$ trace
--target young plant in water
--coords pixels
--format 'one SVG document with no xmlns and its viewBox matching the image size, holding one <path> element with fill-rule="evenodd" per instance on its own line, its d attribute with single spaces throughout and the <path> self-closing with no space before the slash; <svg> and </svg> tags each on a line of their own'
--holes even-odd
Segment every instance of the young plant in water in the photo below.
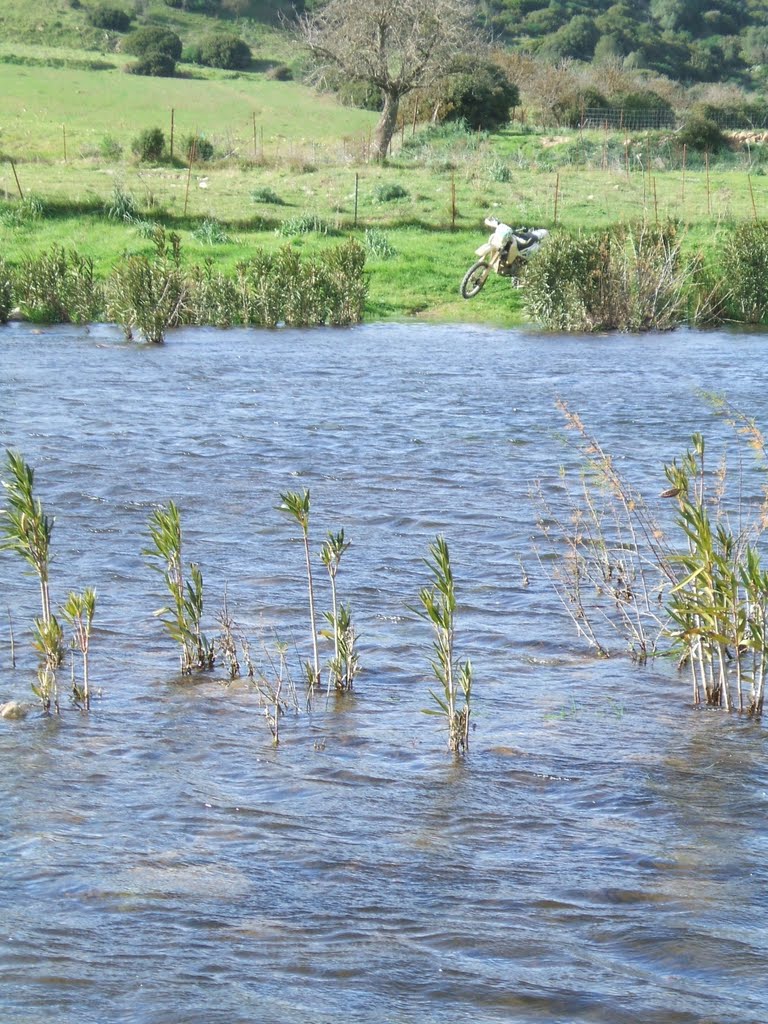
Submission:
<svg viewBox="0 0 768 1024">
<path fill-rule="evenodd" d="M 359 660 L 356 648 L 357 635 L 352 624 L 350 606 L 338 603 L 336 580 L 341 558 L 350 546 L 350 542 L 346 541 L 343 529 L 335 534 L 329 532 L 327 538 L 321 549 L 321 559 L 329 574 L 332 599 L 332 611 L 323 613 L 331 629 L 321 631 L 321 635 L 334 643 L 334 655 L 329 667 L 328 690 L 333 685 L 337 691 L 348 691 L 352 689 L 354 679 L 359 670 Z"/>
<path fill-rule="evenodd" d="M 86 588 L 82 593 L 70 592 L 67 600 L 61 609 L 61 614 L 72 629 L 73 649 L 79 649 L 82 660 L 82 686 L 78 685 L 74 680 L 74 668 L 73 672 L 73 697 L 75 702 L 86 710 L 90 708 L 89 662 L 90 640 L 96 605 L 96 591 L 92 588 Z"/>
<path fill-rule="evenodd" d="M 281 494 L 281 503 L 277 508 L 295 519 L 301 529 L 305 555 L 313 659 L 312 663 L 306 663 L 305 668 L 309 685 L 312 689 L 320 683 L 320 671 L 318 647 L 315 602 L 309 543 L 310 490 L 305 489 L 302 495 L 297 492 L 286 492 Z"/>
<path fill-rule="evenodd" d="M 54 520 L 45 515 L 41 502 L 34 495 L 34 471 L 17 452 L 8 451 L 6 461 L 7 478 L 2 481 L 8 497 L 8 507 L 0 510 L 0 548 L 15 552 L 28 562 L 38 579 L 41 603 L 41 617 L 34 619 L 35 635 L 34 645 L 40 656 L 41 661 L 38 671 L 38 683 L 31 688 L 39 698 L 45 711 L 59 710 L 56 670 L 61 664 L 63 656 L 61 627 L 52 613 L 49 584 L 50 546 Z"/>
<path fill-rule="evenodd" d="M 456 599 L 448 546 L 444 538 L 439 535 L 429 547 L 429 556 L 425 561 L 432 574 L 433 583 L 420 591 L 421 610 L 417 613 L 432 624 L 435 636 L 433 646 L 435 656 L 431 663 L 435 676 L 442 687 L 442 695 L 429 691 L 439 710 L 428 709 L 426 713 L 443 715 L 448 727 L 449 747 L 452 751 L 467 752 L 469 744 L 469 727 L 472 685 L 472 669 L 470 661 L 456 662 L 454 648 Z M 463 695 L 463 707 L 458 706 Z"/>
<path fill-rule="evenodd" d="M 213 667 L 215 656 L 214 645 L 208 641 L 201 628 L 203 608 L 203 577 L 199 566 L 193 562 L 188 567 L 190 580 L 185 580 L 182 556 L 182 531 L 179 509 L 172 500 L 168 505 L 155 510 L 150 517 L 149 528 L 152 546 L 142 551 L 154 569 L 161 573 L 172 599 L 172 604 L 158 610 L 155 614 L 159 616 L 169 635 L 180 647 L 181 674 L 189 674 L 198 669 L 209 669 Z"/>
</svg>

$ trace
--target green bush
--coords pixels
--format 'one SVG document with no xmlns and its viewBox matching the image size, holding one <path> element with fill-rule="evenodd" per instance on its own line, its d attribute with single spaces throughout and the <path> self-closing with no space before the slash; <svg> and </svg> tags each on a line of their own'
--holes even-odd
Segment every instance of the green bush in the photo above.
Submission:
<svg viewBox="0 0 768 1024">
<path fill-rule="evenodd" d="M 366 252 L 370 255 L 383 260 L 388 260 L 394 258 L 398 254 L 396 249 L 392 246 L 385 234 L 377 229 L 373 228 L 365 231 L 364 241 Z"/>
<path fill-rule="evenodd" d="M 570 127 L 579 127 L 582 123 L 586 110 L 591 109 L 609 108 L 609 103 L 603 94 L 592 88 L 585 88 L 570 94 L 565 97 L 552 108 L 559 124 Z"/>
<path fill-rule="evenodd" d="M 195 62 L 202 65 L 230 70 L 241 70 L 246 69 L 250 66 L 252 58 L 251 51 L 247 43 L 235 35 L 217 34 L 204 38 L 194 50 Z"/>
<path fill-rule="evenodd" d="M 161 53 L 166 54 L 176 62 L 181 58 L 182 50 L 182 44 L 178 35 L 170 30 L 155 26 L 148 26 L 136 30 L 125 37 L 122 47 L 123 51 L 134 56 L 142 57 L 155 53 Z"/>
<path fill-rule="evenodd" d="M 214 155 L 214 146 L 210 141 L 204 137 L 195 135 L 189 135 L 184 140 L 182 144 L 182 148 L 187 160 L 193 159 L 194 162 L 206 162 L 211 160 Z"/>
<path fill-rule="evenodd" d="M 156 51 L 147 54 L 128 67 L 129 72 L 136 75 L 160 77 L 174 77 L 176 72 L 176 62 L 166 53 Z"/>
<path fill-rule="evenodd" d="M 726 283 L 727 293 L 724 299 L 728 318 L 747 323 L 768 323 L 768 221 L 760 221 L 752 223 L 743 223 L 728 231 L 722 246 L 718 277 Z"/>
<path fill-rule="evenodd" d="M 494 131 L 510 122 L 510 110 L 520 103 L 519 87 L 510 81 L 499 66 L 491 62 L 465 59 L 459 64 L 457 73 L 449 77 L 442 93 L 438 98 L 441 105 L 441 120 L 462 121 L 472 130 Z"/>
<path fill-rule="evenodd" d="M 99 144 L 99 153 L 104 159 L 111 160 L 118 160 L 122 155 L 123 150 L 121 144 L 113 137 L 109 135 L 104 135 Z"/>
<path fill-rule="evenodd" d="M 269 187 L 265 186 L 254 189 L 251 194 L 251 197 L 254 202 L 275 205 L 285 205 L 285 201 L 275 192 Z"/>
<path fill-rule="evenodd" d="M 119 32 L 127 32 L 131 25 L 131 15 L 121 8 L 103 4 L 92 8 L 87 11 L 87 19 L 94 27 Z"/>
<path fill-rule="evenodd" d="M 191 234 L 196 240 L 208 245 L 221 244 L 229 244 L 232 240 L 225 230 L 221 223 L 214 218 L 206 218 Z"/>
<path fill-rule="evenodd" d="M 524 277 L 525 290 L 524 301 L 527 312 L 534 320 L 552 330 L 581 332 L 611 330 L 625 331 L 668 330 L 689 319 L 689 310 L 695 302 L 696 266 L 681 258 L 679 239 L 674 225 L 654 226 L 643 224 L 633 229 L 624 227 L 576 235 L 561 232 L 547 241 L 526 266 Z"/>
<path fill-rule="evenodd" d="M 58 323 L 62 322 L 87 323 L 96 319 L 103 307 L 103 295 L 101 287 L 95 279 L 93 262 L 91 258 L 81 256 L 74 250 L 69 251 L 54 245 L 51 250 L 36 257 L 26 257 L 20 263 L 16 277 L 16 292 L 21 312 L 25 318 L 38 323 Z"/>
<path fill-rule="evenodd" d="M 163 131 L 159 128 L 151 128 L 143 131 L 131 142 L 131 149 L 135 156 L 142 162 L 157 162 L 162 159 L 165 148 L 165 139 Z"/>
<path fill-rule="evenodd" d="M 687 121 L 677 134 L 677 140 L 680 145 L 685 145 L 691 149 L 702 151 L 717 152 L 726 145 L 726 139 L 719 125 L 714 121 L 707 118 L 694 116 Z"/>
<path fill-rule="evenodd" d="M 326 236 L 338 233 L 330 225 L 316 214 L 306 214 L 301 216 L 288 219 L 282 223 L 278 229 L 279 234 L 286 237 L 292 237 L 298 235 L 315 233 Z"/>
<path fill-rule="evenodd" d="M 137 330 L 148 343 L 159 343 L 163 341 L 168 327 L 175 326 L 181 322 L 187 290 L 187 284 L 180 269 L 180 238 L 175 234 L 166 235 L 164 229 L 158 227 L 153 235 L 156 248 L 154 259 L 143 255 L 128 256 L 115 267 L 107 283 L 106 313 L 110 320 L 119 324 L 129 340 Z"/>
<path fill-rule="evenodd" d="M 291 81 L 294 77 L 292 69 L 288 66 L 284 64 L 279 64 L 268 69 L 265 77 L 270 80 L 277 81 Z"/>
<path fill-rule="evenodd" d="M 403 186 L 397 183 L 380 183 L 374 190 L 373 197 L 375 201 L 381 203 L 393 201 L 403 198 L 407 198 L 410 194 Z"/>
</svg>

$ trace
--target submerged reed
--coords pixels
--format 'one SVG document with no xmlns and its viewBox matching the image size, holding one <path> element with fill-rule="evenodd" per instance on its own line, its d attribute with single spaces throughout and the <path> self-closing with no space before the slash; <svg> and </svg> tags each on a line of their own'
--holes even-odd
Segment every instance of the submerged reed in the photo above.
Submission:
<svg viewBox="0 0 768 1024">
<path fill-rule="evenodd" d="M 73 700 L 86 710 L 90 709 L 89 653 L 92 628 L 96 605 L 96 591 L 92 588 L 86 588 L 82 593 L 70 592 L 67 600 L 61 609 L 62 616 L 72 630 L 72 648 L 80 651 L 82 663 L 82 685 L 75 683 L 73 667 Z"/>
<path fill-rule="evenodd" d="M 54 520 L 46 515 L 41 502 L 34 494 L 34 471 L 20 454 L 9 450 L 6 454 L 6 478 L 1 481 L 7 494 L 8 506 L 0 510 L 0 550 L 9 550 L 17 554 L 29 564 L 38 581 L 42 614 L 34 620 L 34 645 L 40 657 L 37 683 L 32 686 L 33 691 L 40 700 L 44 711 L 48 712 L 53 708 L 58 714 L 59 706 L 56 672 L 63 659 L 62 630 L 52 610 L 49 584 L 50 548 Z"/>
<path fill-rule="evenodd" d="M 727 466 L 724 460 L 714 471 L 706 466 L 704 436 L 695 433 L 683 456 L 664 466 L 668 487 L 660 497 L 677 502 L 675 522 L 683 542 L 678 548 L 668 541 L 640 494 L 626 483 L 598 442 L 586 430 L 578 415 L 560 403 L 570 429 L 577 431 L 582 477 L 578 492 L 563 483 L 560 495 L 543 496 L 543 487 L 536 492 L 541 512 L 538 526 L 548 549 L 539 556 L 579 634 L 602 656 L 611 653 L 610 636 L 621 636 L 638 663 L 655 654 L 673 654 L 690 671 L 693 702 L 756 715 L 762 714 L 768 661 L 768 571 L 763 569 L 757 541 L 768 524 L 768 492 L 764 492 L 750 518 L 740 498 L 735 510 L 726 503 Z M 763 459 L 766 444 L 754 421 L 720 403 L 718 407 Z"/>
<path fill-rule="evenodd" d="M 442 689 L 442 695 L 429 690 L 439 710 L 427 709 L 426 713 L 444 716 L 447 725 L 449 750 L 466 753 L 469 746 L 469 728 L 472 685 L 472 669 L 470 661 L 458 662 L 455 656 L 455 626 L 456 598 L 448 546 L 444 538 L 439 535 L 429 547 L 429 556 L 425 561 L 432 574 L 432 584 L 421 589 L 419 596 L 421 607 L 417 614 L 432 624 L 434 631 L 432 670 Z M 463 706 L 459 706 L 463 696 Z"/>
<path fill-rule="evenodd" d="M 321 549 L 321 559 L 328 572 L 331 588 L 332 611 L 323 613 L 331 629 L 321 631 L 321 635 L 333 642 L 334 654 L 329 666 L 328 690 L 332 686 L 338 691 L 351 691 L 354 680 L 360 669 L 357 648 L 357 634 L 352 623 L 350 606 L 342 604 L 338 601 L 336 581 L 341 558 L 350 546 L 350 542 L 346 541 L 343 529 L 337 533 L 329 533 Z"/>
<path fill-rule="evenodd" d="M 167 505 L 154 510 L 150 518 L 149 529 L 152 546 L 143 551 L 153 569 L 160 572 L 172 599 L 171 605 L 163 607 L 155 613 L 161 620 L 169 636 L 179 645 L 181 674 L 191 674 L 195 670 L 212 669 L 215 659 L 215 648 L 202 631 L 201 623 L 204 603 L 203 576 L 198 564 L 193 562 L 188 565 L 189 580 L 185 578 L 185 569 L 182 556 L 182 533 L 180 513 L 174 502 L 170 501 Z"/>
<path fill-rule="evenodd" d="M 310 492 L 307 488 L 302 494 L 295 492 L 286 492 L 281 494 L 281 503 L 278 510 L 292 517 L 300 527 L 304 549 L 307 580 L 309 610 L 313 658 L 312 663 L 306 662 L 305 669 L 308 683 L 311 689 L 320 684 L 320 668 L 317 636 L 316 610 L 309 543 Z"/>
</svg>

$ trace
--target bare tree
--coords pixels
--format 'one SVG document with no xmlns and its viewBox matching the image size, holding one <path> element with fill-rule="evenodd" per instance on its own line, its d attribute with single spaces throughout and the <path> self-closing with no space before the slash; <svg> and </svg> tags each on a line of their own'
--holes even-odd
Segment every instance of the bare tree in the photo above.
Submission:
<svg viewBox="0 0 768 1024">
<path fill-rule="evenodd" d="M 351 82 L 368 83 L 381 91 L 383 107 L 374 138 L 374 156 L 380 160 L 385 158 L 396 127 L 399 105 L 402 98 L 416 88 L 429 85 L 449 73 L 455 58 L 476 48 L 477 40 L 472 21 L 476 0 L 329 0 L 316 11 L 300 18 L 300 32 L 316 63 L 316 77 L 320 79 L 331 70 Z"/>
</svg>

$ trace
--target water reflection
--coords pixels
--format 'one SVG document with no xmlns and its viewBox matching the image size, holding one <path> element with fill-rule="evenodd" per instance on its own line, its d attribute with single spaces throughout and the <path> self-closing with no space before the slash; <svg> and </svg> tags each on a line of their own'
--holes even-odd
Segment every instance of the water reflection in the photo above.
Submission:
<svg viewBox="0 0 768 1024">
<path fill-rule="evenodd" d="M 555 478 L 563 456 L 553 398 L 566 397 L 639 485 L 658 490 L 661 462 L 678 454 L 692 430 L 722 430 L 695 391 L 726 380 L 733 403 L 760 415 L 764 338 L 680 333 L 671 337 L 563 339 L 481 329 L 386 325 L 341 332 L 185 331 L 158 349 L 123 344 L 111 328 L 4 329 L 0 335 L 0 441 L 20 449 L 37 470 L 39 492 L 56 516 L 54 590 L 95 584 L 101 600 L 92 671 L 104 694 L 91 716 L 1 724 L 3 1023 L 45 1020 L 132 1024 L 357 1021 L 680 1022 L 765 1020 L 762 969 L 767 950 L 764 730 L 754 724 L 687 709 L 687 684 L 665 665 L 638 670 L 622 660 L 595 662 L 580 649 L 531 556 L 530 483 Z M 200 686 L 179 685 L 174 658 L 151 614 L 163 598 L 140 556 L 152 504 L 173 497 L 183 511 L 188 553 L 203 564 L 213 612 L 223 595 L 257 645 L 279 635 L 306 648 L 301 549 L 275 508 L 281 489 L 312 489 L 315 537 L 342 526 L 354 542 L 339 577 L 363 635 L 365 672 L 354 697 L 286 721 L 277 751 L 251 693 L 218 677 Z M 478 703 L 472 755 L 464 765 L 448 758 L 436 720 L 425 717 L 429 637 L 407 609 L 425 578 L 421 557 L 438 529 L 449 537 L 461 599 L 460 644 L 476 665 Z M 35 607 L 34 585 L 8 556 L 0 558 L 0 590 L 21 635 Z M 16 673 L 0 639 L 0 699 L 25 694 L 34 663 L 24 634 Z"/>
</svg>

